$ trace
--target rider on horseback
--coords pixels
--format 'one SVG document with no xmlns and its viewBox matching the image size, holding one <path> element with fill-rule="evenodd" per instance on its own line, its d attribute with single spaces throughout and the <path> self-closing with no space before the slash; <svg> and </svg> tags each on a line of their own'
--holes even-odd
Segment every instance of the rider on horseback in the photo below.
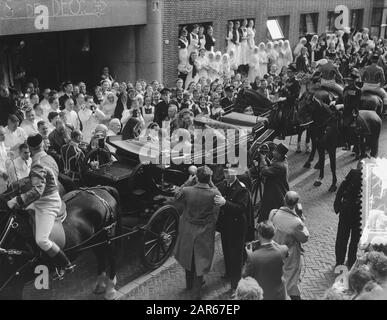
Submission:
<svg viewBox="0 0 387 320">
<path fill-rule="evenodd" d="M 344 128 L 348 128 L 353 121 L 353 117 L 358 115 L 361 104 L 361 97 L 362 93 L 360 88 L 357 85 L 357 81 L 360 77 L 359 70 L 355 68 L 350 73 L 349 77 L 345 78 L 348 84 L 345 88 L 343 94 L 343 98 L 344 108 L 343 113 L 344 123 L 343 122 Z"/>
<path fill-rule="evenodd" d="M 58 277 L 62 278 L 66 272 L 72 272 L 75 266 L 71 264 L 69 260 L 62 250 L 53 242 L 49 238 L 56 219 L 60 211 L 62 205 L 58 190 L 58 168 L 56 163 L 51 156 L 47 155 L 43 148 L 43 143 L 41 135 L 37 135 L 28 137 L 27 142 L 31 153 L 32 159 L 31 170 L 29 176 L 31 186 L 30 190 L 13 198 L 7 203 L 10 208 L 30 208 L 35 210 L 35 227 L 36 231 L 35 239 L 38 246 L 50 257 L 54 259 Z"/>
<path fill-rule="evenodd" d="M 361 92 L 366 92 L 366 91 L 374 93 L 381 97 L 383 101 L 384 106 L 387 106 L 387 94 L 383 87 L 385 84 L 385 77 L 383 68 L 377 65 L 379 60 L 379 55 L 375 53 L 371 59 L 372 64 L 370 66 L 366 67 L 362 77 L 364 84 Z"/>
<path fill-rule="evenodd" d="M 343 87 L 336 82 L 336 78 L 338 78 L 338 80 L 342 82 L 343 78 L 337 67 L 334 63 L 334 59 L 336 58 L 336 54 L 334 53 L 327 53 L 326 60 L 327 58 L 326 63 L 321 63 L 319 64 L 318 69 L 321 73 L 321 86 L 332 90 L 336 92 L 341 96 L 342 96 L 343 92 Z"/>
</svg>

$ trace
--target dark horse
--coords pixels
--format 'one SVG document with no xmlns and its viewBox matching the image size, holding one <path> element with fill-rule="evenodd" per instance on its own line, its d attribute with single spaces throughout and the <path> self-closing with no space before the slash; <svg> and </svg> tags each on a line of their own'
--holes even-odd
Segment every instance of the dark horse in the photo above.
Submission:
<svg viewBox="0 0 387 320">
<path fill-rule="evenodd" d="M 314 186 L 321 186 L 324 177 L 325 155 L 326 150 L 329 155 L 333 181 L 329 191 L 333 192 L 337 191 L 336 163 L 336 148 L 344 145 L 344 134 L 340 124 L 342 117 L 338 111 L 332 109 L 324 102 L 320 100 L 315 96 L 310 103 L 305 103 L 300 106 L 297 115 L 300 123 L 305 123 L 310 121 L 314 122 L 312 129 L 312 138 L 313 139 L 319 155 L 319 164 L 320 174 L 319 179 L 315 182 Z M 360 142 L 364 150 L 368 146 L 371 150 L 371 156 L 376 157 L 378 153 L 379 139 L 382 123 L 380 117 L 373 111 L 369 111 L 361 110 L 356 120 L 356 128 L 346 129 L 345 136 L 346 140 L 354 143 Z M 314 154 L 312 152 L 309 164 L 313 159 Z"/>
<path fill-rule="evenodd" d="M 109 187 L 98 187 L 71 192 L 64 197 L 67 208 L 67 217 L 62 224 L 59 220 L 55 224 L 50 238 L 62 248 L 70 259 L 74 260 L 85 247 L 100 242 L 106 242 L 102 245 L 93 248 L 98 262 L 98 280 L 94 292 L 100 294 L 105 293 L 105 299 L 113 299 L 116 292 L 114 287 L 116 282 L 115 257 L 113 245 L 108 245 L 106 241 L 119 232 L 120 225 L 119 210 L 119 196 L 116 189 Z M 34 238 L 31 216 L 26 210 L 11 210 L 6 206 L 7 195 L 2 195 L 0 203 L 0 297 L 7 299 L 22 299 L 24 285 L 37 277 L 35 270 L 36 266 L 43 265 L 47 266 L 50 271 L 54 270 L 51 259 L 44 253 L 37 248 Z M 110 266 L 109 278 L 106 274 L 106 262 Z"/>
</svg>

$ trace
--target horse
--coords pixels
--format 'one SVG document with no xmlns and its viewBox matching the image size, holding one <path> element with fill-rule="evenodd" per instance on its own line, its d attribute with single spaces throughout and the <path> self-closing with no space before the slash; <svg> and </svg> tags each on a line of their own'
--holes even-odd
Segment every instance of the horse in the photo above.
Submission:
<svg viewBox="0 0 387 320">
<path fill-rule="evenodd" d="M 95 246 L 93 250 L 97 259 L 98 269 L 98 276 L 94 292 L 96 294 L 105 294 L 104 298 L 108 300 L 114 299 L 116 292 L 115 287 L 116 281 L 115 253 L 118 243 L 110 244 L 109 239 L 120 233 L 120 213 L 119 196 L 117 190 L 111 187 L 95 187 L 95 188 L 76 190 L 65 195 L 63 199 L 67 208 L 67 216 L 63 223 L 57 220 L 49 238 L 59 245 L 72 262 L 85 247 L 102 242 L 102 245 Z M 6 202 L 9 198 L 9 194 L 2 194 L 0 200 L 0 299 L 21 299 L 25 284 L 36 278 L 35 267 L 45 265 L 52 272 L 55 268 L 51 259 L 37 247 L 34 238 L 32 215 L 27 210 L 13 210 L 9 209 Z M 109 277 L 107 277 L 107 263 L 109 267 Z"/>
<path fill-rule="evenodd" d="M 361 103 L 360 110 L 370 110 L 374 111 L 380 116 L 382 116 L 383 110 L 383 100 L 381 97 L 374 93 L 366 91 L 367 92 L 363 92 L 361 99 Z"/>
<path fill-rule="evenodd" d="M 330 192 L 335 192 L 337 188 L 336 163 L 336 149 L 344 144 L 344 132 L 340 129 L 341 115 L 337 110 L 333 110 L 325 103 L 314 97 L 311 102 L 300 106 L 297 117 L 302 124 L 310 121 L 314 121 L 312 132 L 312 136 L 319 155 L 319 163 L 318 167 L 320 171 L 319 179 L 314 184 L 315 187 L 321 186 L 324 176 L 325 156 L 325 150 L 329 155 L 332 174 L 332 183 L 329 189 Z M 345 138 L 355 144 L 359 141 L 362 151 L 363 155 L 367 146 L 371 147 L 371 157 L 377 157 L 379 144 L 379 138 L 382 125 L 382 121 L 378 115 L 373 111 L 360 110 L 356 120 L 356 124 L 358 128 L 345 130 Z M 307 163 L 312 161 L 314 156 L 313 151 Z"/>
<path fill-rule="evenodd" d="M 244 109 L 249 106 L 253 107 L 254 115 L 258 116 L 270 110 L 274 103 L 262 95 L 255 91 L 250 89 L 241 89 L 238 93 L 234 103 L 235 111 L 243 113 Z"/>
</svg>

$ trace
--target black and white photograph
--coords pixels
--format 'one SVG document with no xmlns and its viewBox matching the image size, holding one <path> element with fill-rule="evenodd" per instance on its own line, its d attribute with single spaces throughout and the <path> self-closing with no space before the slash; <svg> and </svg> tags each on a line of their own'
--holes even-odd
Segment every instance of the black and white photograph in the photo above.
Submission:
<svg viewBox="0 0 387 320">
<path fill-rule="evenodd" d="M 196 318 L 215 316 L 226 318 L 247 318 L 249 305 L 241 300 L 288 300 L 288 307 L 296 300 L 387 300 L 387 0 L 0 0 L 0 300 L 84 300 L 140 303 L 138 310 L 143 317 Z"/>
</svg>

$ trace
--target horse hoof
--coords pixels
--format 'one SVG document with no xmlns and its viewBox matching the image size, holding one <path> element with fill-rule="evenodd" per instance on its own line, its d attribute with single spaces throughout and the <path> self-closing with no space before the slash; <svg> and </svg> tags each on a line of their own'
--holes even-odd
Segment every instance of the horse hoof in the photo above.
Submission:
<svg viewBox="0 0 387 320">
<path fill-rule="evenodd" d="M 318 170 L 321 169 L 321 166 L 318 162 L 314 167 L 314 169 Z"/>
<path fill-rule="evenodd" d="M 320 187 L 322 185 L 322 181 L 318 180 L 316 182 L 315 180 L 314 186 L 316 187 Z"/>
<path fill-rule="evenodd" d="M 117 291 L 114 289 L 110 290 L 110 291 L 105 293 L 104 298 L 106 300 L 115 300 L 117 297 Z"/>
<path fill-rule="evenodd" d="M 115 287 L 117 282 L 117 278 L 115 276 L 113 280 L 109 279 L 107 279 L 106 287 L 106 291 L 104 297 L 105 300 L 112 300 L 116 299 L 117 295 L 117 290 L 116 292 Z"/>
<path fill-rule="evenodd" d="M 308 162 L 306 163 L 305 163 L 303 167 L 308 169 L 311 168 L 311 164 L 312 163 Z"/>
<path fill-rule="evenodd" d="M 329 188 L 329 192 L 333 193 L 337 191 L 337 186 L 336 185 L 333 185 Z"/>
</svg>

